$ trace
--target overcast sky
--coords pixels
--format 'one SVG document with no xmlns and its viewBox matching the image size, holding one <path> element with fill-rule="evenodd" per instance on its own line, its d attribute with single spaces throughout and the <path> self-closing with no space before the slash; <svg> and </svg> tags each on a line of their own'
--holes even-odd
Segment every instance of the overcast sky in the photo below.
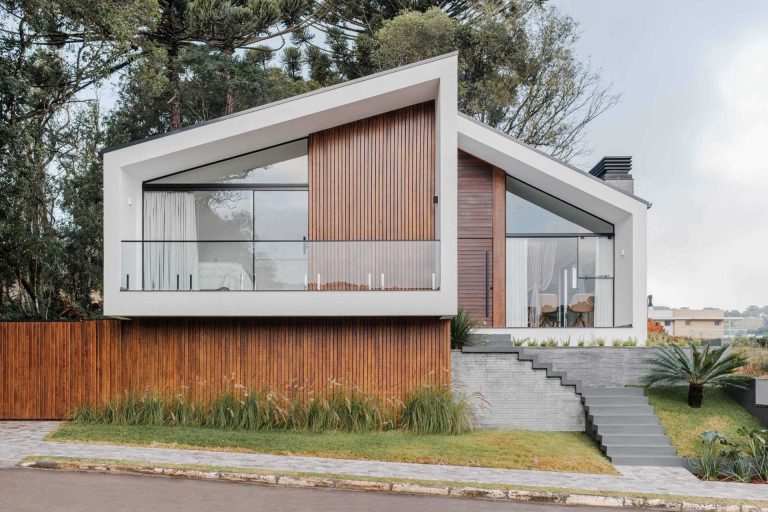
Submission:
<svg viewBox="0 0 768 512">
<path fill-rule="evenodd" d="M 582 35 L 577 47 L 580 57 L 591 61 L 622 96 L 621 103 L 590 125 L 588 140 L 592 154 L 573 162 L 588 170 L 602 155 L 631 154 L 637 194 L 653 203 L 648 228 L 649 254 L 648 289 L 657 305 L 745 309 L 749 304 L 768 305 L 768 1 L 679 1 L 553 0 L 553 4 L 579 22 Z"/>
</svg>

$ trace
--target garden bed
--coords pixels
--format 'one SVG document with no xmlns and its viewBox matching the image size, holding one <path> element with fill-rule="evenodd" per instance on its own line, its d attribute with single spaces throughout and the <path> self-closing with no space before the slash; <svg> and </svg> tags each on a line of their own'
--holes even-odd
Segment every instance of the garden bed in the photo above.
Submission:
<svg viewBox="0 0 768 512">
<path fill-rule="evenodd" d="M 702 443 L 699 435 L 705 431 L 717 431 L 731 439 L 740 439 L 737 430 L 742 427 L 759 430 L 763 426 L 751 414 L 728 395 L 725 391 L 715 388 L 706 388 L 702 406 L 699 410 L 687 406 L 687 387 L 654 387 L 646 390 L 649 400 L 667 433 L 676 447 L 678 455 L 684 457 L 695 457 L 702 454 Z"/>
<path fill-rule="evenodd" d="M 54 440 L 118 444 L 127 445 L 232 451 L 400 462 L 421 463 L 606 474 L 617 474 L 616 470 L 585 434 L 574 432 L 493 431 L 478 431 L 462 435 L 421 435 L 399 431 L 356 433 L 333 432 L 315 433 L 295 431 L 256 431 L 192 427 L 130 426 L 65 423 L 49 437 Z"/>
</svg>

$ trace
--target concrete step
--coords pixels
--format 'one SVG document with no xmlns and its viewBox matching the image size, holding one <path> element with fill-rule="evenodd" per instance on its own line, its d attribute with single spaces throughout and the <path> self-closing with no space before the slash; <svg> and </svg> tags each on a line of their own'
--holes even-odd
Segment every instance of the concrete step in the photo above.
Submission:
<svg viewBox="0 0 768 512">
<path fill-rule="evenodd" d="M 472 336 L 472 341 L 476 342 L 485 343 L 510 343 L 511 345 L 512 340 L 511 335 L 507 334 L 476 334 Z"/>
<path fill-rule="evenodd" d="M 626 387 L 601 387 L 597 388 L 593 387 L 585 387 L 583 394 L 586 397 L 605 397 L 628 396 L 644 396 L 644 391 L 642 388 Z"/>
<path fill-rule="evenodd" d="M 586 407 L 589 415 L 596 416 L 625 415 L 653 415 L 654 413 L 653 408 L 649 405 L 591 405 Z"/>
<path fill-rule="evenodd" d="M 606 455 L 612 458 L 622 456 L 663 456 L 670 455 L 674 456 L 676 452 L 675 448 L 671 446 L 654 446 L 632 445 L 611 445 L 603 447 Z"/>
<path fill-rule="evenodd" d="M 683 465 L 683 461 L 680 457 L 666 455 L 668 456 L 623 456 L 611 457 L 612 463 L 616 465 L 637 466 L 655 466 L 678 467 Z"/>
<path fill-rule="evenodd" d="M 610 405 L 616 405 L 620 406 L 629 405 L 648 405 L 648 399 L 644 396 L 586 396 L 583 403 L 587 406 Z"/>
<path fill-rule="evenodd" d="M 669 437 L 664 434 L 648 435 L 632 435 L 610 434 L 598 434 L 597 438 L 601 445 L 601 446 L 620 445 L 645 446 L 671 446 Z"/>
<path fill-rule="evenodd" d="M 629 424 L 640 425 L 659 425 L 658 418 L 654 415 L 605 415 L 599 416 L 590 414 L 590 419 L 593 425 L 599 428 L 605 425 L 625 425 Z"/>
<path fill-rule="evenodd" d="M 660 425 L 648 425 L 627 424 L 623 425 L 599 425 L 597 428 L 597 435 L 664 435 L 665 433 L 664 428 Z"/>
</svg>

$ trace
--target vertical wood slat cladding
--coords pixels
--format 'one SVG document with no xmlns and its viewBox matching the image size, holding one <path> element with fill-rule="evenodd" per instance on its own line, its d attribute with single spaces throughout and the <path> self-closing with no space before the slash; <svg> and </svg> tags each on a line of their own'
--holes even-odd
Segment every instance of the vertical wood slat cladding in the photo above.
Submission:
<svg viewBox="0 0 768 512">
<path fill-rule="evenodd" d="M 466 153 L 459 151 L 458 156 L 458 238 L 478 238 L 489 239 L 493 237 L 493 223 L 494 219 L 492 166 Z"/>
<path fill-rule="evenodd" d="M 309 239 L 319 241 L 309 244 L 308 255 L 309 266 L 308 288 L 315 290 L 364 290 L 381 288 L 383 275 L 384 288 L 406 290 L 431 289 L 437 246 L 426 241 L 435 239 L 435 127 L 434 102 L 430 101 L 311 134 L 308 141 L 309 177 Z M 406 242 L 418 240 L 423 243 Z"/>
<path fill-rule="evenodd" d="M 217 318 L 165 318 L 76 322 L 0 322 L 0 419 L 61 419 L 77 405 L 102 401 L 125 391 L 151 389 L 178 393 L 187 387 L 192 398 L 209 398 L 237 384 L 292 392 L 297 396 L 324 389 L 331 380 L 387 398 L 404 398 L 408 392 L 423 383 L 441 385 L 450 383 L 450 334 L 448 321 L 429 318 L 242 319 Z"/>
<path fill-rule="evenodd" d="M 506 327 L 506 173 L 501 169 L 493 168 L 493 175 L 493 282 L 494 299 L 493 304 L 492 323 L 493 327 Z"/>
<path fill-rule="evenodd" d="M 430 101 L 311 134 L 308 142 L 309 164 L 309 240 L 431 240 L 435 238 L 435 206 L 432 199 L 435 194 L 435 113 L 434 102 Z"/>
<path fill-rule="evenodd" d="M 494 299 L 494 291 L 491 286 L 493 275 L 494 202 L 493 169 L 491 165 L 459 150 L 458 155 L 458 223 L 457 227 L 458 239 L 458 305 L 483 325 L 493 325 Z"/>
<path fill-rule="evenodd" d="M 458 240 L 458 305 L 472 316 L 474 320 L 488 326 L 492 325 L 493 293 L 490 284 L 485 281 L 492 278 L 492 268 L 493 263 L 492 256 L 493 247 L 491 238 L 466 238 Z M 486 302 L 489 310 L 486 313 Z"/>
</svg>

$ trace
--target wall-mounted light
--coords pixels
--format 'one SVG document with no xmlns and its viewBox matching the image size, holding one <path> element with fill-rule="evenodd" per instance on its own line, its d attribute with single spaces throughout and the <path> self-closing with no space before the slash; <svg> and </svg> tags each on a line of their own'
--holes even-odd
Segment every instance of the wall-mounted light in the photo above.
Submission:
<svg viewBox="0 0 768 512">
<path fill-rule="evenodd" d="M 129 197 L 127 203 L 128 201 L 128 206 L 132 206 L 133 204 L 132 199 L 133 198 Z"/>
</svg>

